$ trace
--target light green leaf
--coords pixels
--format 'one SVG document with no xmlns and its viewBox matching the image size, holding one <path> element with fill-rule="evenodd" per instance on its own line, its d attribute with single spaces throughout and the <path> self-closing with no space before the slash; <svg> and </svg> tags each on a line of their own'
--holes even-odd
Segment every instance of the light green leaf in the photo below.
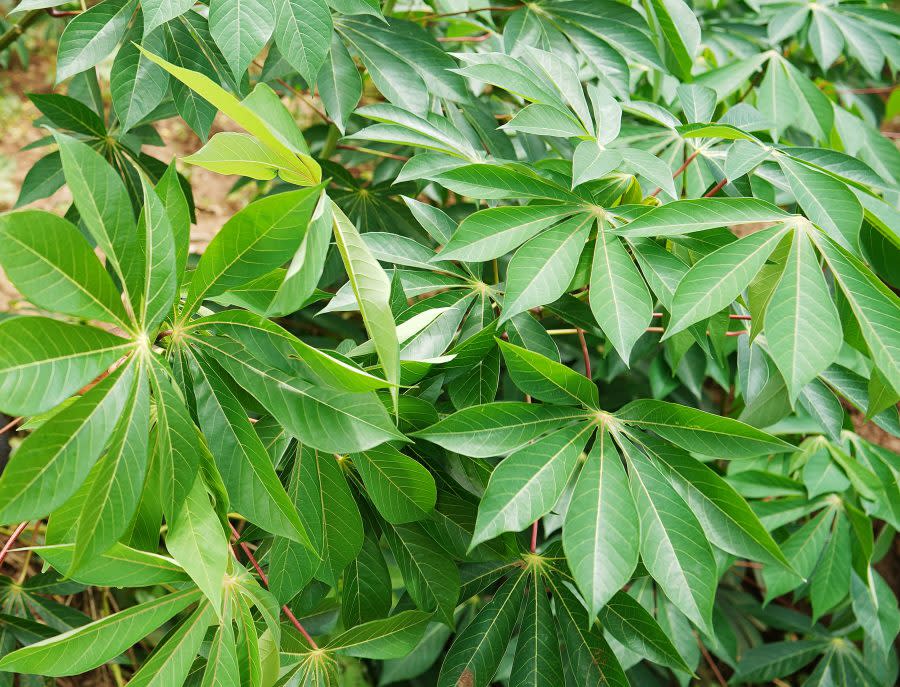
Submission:
<svg viewBox="0 0 900 687">
<path fill-rule="evenodd" d="M 113 108 L 120 122 L 123 131 L 129 131 L 151 113 L 163 100 L 167 92 L 169 84 L 169 76 L 163 69 L 143 56 L 135 43 L 140 42 L 148 51 L 167 57 L 167 49 L 164 29 L 158 28 L 144 33 L 142 25 L 138 21 L 126 37 L 115 58 L 110 72 L 110 90 Z M 148 3 L 143 2 L 142 7 L 146 15 Z"/>
<path fill-rule="evenodd" d="M 825 508 L 816 517 L 808 521 L 785 540 L 781 547 L 785 555 L 790 562 L 794 572 L 780 567 L 768 567 L 763 569 L 763 579 L 765 583 L 767 602 L 801 585 L 812 573 L 826 544 L 835 514 L 835 508 Z"/>
<path fill-rule="evenodd" d="M 65 407 L 29 435 L 12 457 L 0 476 L 0 522 L 17 522 L 46 516 L 75 492 L 85 479 L 102 452 L 106 441 L 113 432 L 133 387 L 135 364 L 130 362 L 103 379 L 75 402 Z"/>
<path fill-rule="evenodd" d="M 140 288 L 130 288 L 129 293 L 133 308 L 143 326 L 145 332 L 153 332 L 162 320 L 170 311 L 177 294 L 176 256 L 174 236 L 165 205 L 146 179 L 141 176 L 144 204 L 138 225 L 137 239 L 135 248 L 139 253 L 142 274 L 137 277 Z"/>
<path fill-rule="evenodd" d="M 898 311 L 900 299 L 887 287 L 860 261 L 827 237 L 814 233 L 812 237 L 832 272 L 835 282 L 845 296 L 878 368 L 892 388 L 900 390 L 900 328 L 898 324 Z"/>
<path fill-rule="evenodd" d="M 108 550 L 83 563 L 68 576 L 72 579 L 85 585 L 126 587 L 140 587 L 186 581 L 190 579 L 182 568 L 172 558 L 132 548 L 117 542 Z M 37 547 L 33 549 L 41 558 L 59 571 L 64 573 L 71 568 L 71 564 L 75 554 L 75 544 L 56 544 L 56 545 Z"/>
<path fill-rule="evenodd" d="M 639 551 L 639 519 L 620 457 L 607 432 L 600 431 L 577 479 L 572 494 L 572 502 L 579 506 L 567 509 L 562 534 L 562 542 L 568 564 L 593 617 L 608 600 L 628 582 L 637 564 Z"/>
<path fill-rule="evenodd" d="M 676 201 L 650 210 L 631 222 L 615 231 L 622 236 L 635 237 L 673 236 L 692 233 L 709 229 L 747 223 L 784 221 L 789 215 L 776 206 L 765 201 L 753 198 L 703 198 L 699 199 Z"/>
<path fill-rule="evenodd" d="M 390 280 L 364 243 L 357 229 L 336 204 L 332 204 L 334 236 L 339 250 L 367 331 L 375 346 L 386 380 L 393 385 L 391 389 L 395 410 L 397 406 L 399 374 L 399 344 L 395 322 L 390 306 Z"/>
<path fill-rule="evenodd" d="M 129 687 L 170 687 L 183 684 L 205 637 L 207 629 L 216 620 L 216 610 L 209 604 L 204 602 L 173 632 L 169 634 L 164 644 L 156 650 L 134 675 L 129 682 Z"/>
<path fill-rule="evenodd" d="M 141 10 L 143 15 L 145 36 L 159 26 L 187 12 L 194 4 L 191 0 L 142 0 L 141 5 Z"/>
<path fill-rule="evenodd" d="M 51 638 L 25 647 L 0 659 L 0 670 L 53 676 L 74 675 L 82 673 L 111 660 L 146 636 L 155 629 L 200 598 L 200 594 L 196 588 L 180 591 L 130 607 L 122 611 Z"/>
<path fill-rule="evenodd" d="M 797 450 L 794 446 L 760 430 L 733 419 L 716 415 L 683 405 L 650 399 L 632 401 L 616 413 L 616 417 L 630 425 L 651 431 L 686 450 L 712 456 L 730 459 L 745 458 L 773 453 L 782 453 Z"/>
<path fill-rule="evenodd" d="M 598 179 L 617 169 L 623 161 L 623 155 L 621 151 L 614 149 L 607 149 L 598 145 L 596 141 L 589 140 L 580 142 L 573 155 L 572 185 L 574 187 L 591 180 Z"/>
<path fill-rule="evenodd" d="M 191 577 L 211 603 L 214 613 L 218 616 L 222 603 L 223 581 L 230 552 L 228 540 L 210 501 L 210 496 L 202 478 L 194 480 L 193 485 L 170 522 L 166 540 L 166 547 L 171 555 Z M 141 670 L 145 671 L 151 665 L 149 660 Z"/>
<path fill-rule="evenodd" d="M 68 23 L 59 40 L 56 75 L 56 84 L 96 65 L 111 54 L 124 35 L 135 8 L 135 0 L 106 0 L 77 15 Z"/>
<path fill-rule="evenodd" d="M 470 215 L 464 219 L 443 248 L 432 260 L 458 260 L 481 262 L 503 256 L 543 230 L 578 211 L 578 206 L 571 204 L 504 206 L 479 211 Z"/>
<path fill-rule="evenodd" d="M 272 34 L 275 21 L 275 12 L 271 3 L 260 0 L 211 0 L 209 11 L 209 31 L 232 70 L 235 78 L 239 80 L 249 65 L 267 43 Z"/>
<path fill-rule="evenodd" d="M 115 431 L 104 455 L 89 475 L 87 481 L 90 485 L 77 521 L 74 554 L 70 568 L 64 571 L 68 575 L 113 546 L 123 534 L 137 509 L 147 469 L 149 448 L 150 412 L 148 377 L 144 365 L 139 365 Z"/>
<path fill-rule="evenodd" d="M 835 520 L 831 536 L 810 580 L 810 596 L 813 608 L 813 622 L 832 609 L 850 593 L 851 579 L 851 551 L 850 526 L 847 518 L 839 513 Z"/>
<path fill-rule="evenodd" d="M 343 43 L 336 34 L 332 34 L 330 48 L 316 79 L 318 91 L 327 112 L 342 134 L 346 132 L 346 125 L 362 94 L 362 81 L 357 67 Z"/>
<path fill-rule="evenodd" d="M 198 419 L 229 495 L 231 508 L 270 533 L 287 537 L 307 546 L 312 546 L 297 511 L 281 484 L 260 437 L 254 430 L 244 409 L 213 364 L 189 353 L 194 384 L 193 389 Z"/>
<path fill-rule="evenodd" d="M 227 687 L 240 683 L 240 676 L 235 638 L 232 624 L 230 619 L 218 627 L 211 643 L 206 666 L 200 687 Z"/>
</svg>

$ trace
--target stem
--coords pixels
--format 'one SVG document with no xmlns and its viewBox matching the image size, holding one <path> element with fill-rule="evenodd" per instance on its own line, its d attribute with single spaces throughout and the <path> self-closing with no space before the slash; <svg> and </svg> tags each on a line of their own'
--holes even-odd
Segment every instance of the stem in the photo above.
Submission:
<svg viewBox="0 0 900 687">
<path fill-rule="evenodd" d="M 696 157 L 700 154 L 701 150 L 698 148 L 685 159 L 683 163 L 673 174 L 672 178 L 675 179 L 679 177 Z M 653 197 L 657 196 L 662 190 L 659 186 L 650 195 Z"/>
<path fill-rule="evenodd" d="M 240 541 L 240 534 L 230 522 L 229 523 L 232 533 L 236 541 L 256 571 L 266 588 L 269 586 L 268 578 L 262 569 L 246 543 Z M 303 626 L 285 603 L 281 608 L 281 610 L 299 632 L 303 635 L 306 640 L 314 650 L 318 650 L 318 645 L 309 633 Z M 235 552 L 235 559 L 237 557 Z"/>
<path fill-rule="evenodd" d="M 592 379 L 592 374 L 588 346 L 587 346 L 583 329 L 577 329 L 577 333 L 581 347 L 583 359 L 585 367 L 585 375 L 589 381 Z"/>
<path fill-rule="evenodd" d="M 466 10 L 444 13 L 428 15 L 419 18 L 418 21 L 423 21 L 430 22 L 441 18 L 462 15 L 478 13 L 488 11 L 499 12 L 514 11 L 520 8 L 520 6 L 487 6 L 485 7 L 475 8 Z"/>
<path fill-rule="evenodd" d="M 723 177 L 720 181 L 707 192 L 704 196 L 706 198 L 712 197 L 718 194 L 718 193 L 728 182 L 727 178 Z"/>
<path fill-rule="evenodd" d="M 539 526 L 539 520 L 535 520 L 532 526 L 530 548 L 530 553 L 536 553 L 538 532 Z"/>
<path fill-rule="evenodd" d="M 18 525 L 0 551 L 0 565 L 4 561 L 9 552 L 13 547 L 18 538 L 28 525 L 28 520 Z"/>
<path fill-rule="evenodd" d="M 20 417 L 15 418 L 1 428 L 0 429 L 0 435 L 5 433 L 20 423 L 25 417 L 20 416 Z"/>
<path fill-rule="evenodd" d="M 42 10 L 31 10 L 24 15 L 20 20 L 0 36 L 0 51 L 4 51 L 8 47 L 24 34 L 25 30 L 35 22 L 45 12 Z"/>
<path fill-rule="evenodd" d="M 411 158 L 404 156 L 386 152 L 370 148 L 350 145 L 341 144 L 336 146 L 337 149 L 348 150 L 370 154 L 400 161 L 407 161 Z"/>
<path fill-rule="evenodd" d="M 706 662 L 711 669 L 721 687 L 728 687 L 728 684 L 718 667 L 699 637 L 697 637 L 697 643 Z"/>
</svg>

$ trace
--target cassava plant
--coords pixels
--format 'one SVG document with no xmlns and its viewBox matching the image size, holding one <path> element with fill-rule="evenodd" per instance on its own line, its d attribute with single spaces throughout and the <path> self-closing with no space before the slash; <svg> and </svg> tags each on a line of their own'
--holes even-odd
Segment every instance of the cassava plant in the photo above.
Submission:
<svg viewBox="0 0 900 687">
<path fill-rule="evenodd" d="M 7 533 L 0 589 L 0 686 L 44 683 L 227 687 L 402 685 L 538 687 L 769 684 L 815 687 L 885 687 L 897 681 L 896 531 L 900 524 L 900 333 L 900 157 L 889 128 L 900 106 L 890 87 L 900 66 L 900 15 L 881 2 L 615 0 L 414 0 L 103 0 L 97 3 L 22 0 L 0 38 L 10 70 L 26 51 L 29 27 L 62 23 L 54 83 L 31 97 L 47 152 L 25 176 L 17 208 L 0 216 L 0 266 L 24 302 L 0 318 L 0 410 L 12 419 L 14 449 L 0 476 L 0 521 Z M 256 197 L 226 221 L 204 250 L 191 249 L 192 165 L 233 177 Z M 159 159 L 156 123 L 177 116 L 202 140 L 180 160 Z M 73 201 L 64 217 L 30 206 L 65 186 Z"/>
</svg>

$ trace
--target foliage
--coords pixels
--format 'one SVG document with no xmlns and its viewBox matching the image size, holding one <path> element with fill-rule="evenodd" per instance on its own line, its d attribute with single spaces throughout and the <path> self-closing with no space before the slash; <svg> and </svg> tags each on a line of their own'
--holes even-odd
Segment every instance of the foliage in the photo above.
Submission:
<svg viewBox="0 0 900 687">
<path fill-rule="evenodd" d="M 426 685 L 445 687 L 686 684 L 703 680 L 819 686 L 895 684 L 900 610 L 876 568 L 900 526 L 899 455 L 854 433 L 851 413 L 900 438 L 900 383 L 900 152 L 877 128 L 897 107 L 879 97 L 900 66 L 900 19 L 877 2 L 750 2 L 559 0 L 485 7 L 477 0 L 400 3 L 371 0 L 104 0 L 66 19 L 55 70 L 60 92 L 31 95 L 48 150 L 24 180 L 18 206 L 27 206 L 67 184 L 74 202 L 64 218 L 28 207 L 0 215 L 2 270 L 31 306 L 0 319 L 0 411 L 27 418 L 23 438 L 0 476 L 0 523 L 39 523 L 30 549 L 49 569 L 25 581 L 0 577 L 0 686 L 19 677 L 75 675 L 110 662 L 132 685 Z M 179 169 L 143 151 L 162 142 L 153 124 L 178 115 L 204 142 L 180 163 L 238 177 L 259 196 L 227 221 L 200 256 L 190 252 L 193 194 Z M 114 589 L 121 610 L 92 619 L 53 599 L 92 587 Z M 17 9 L 32 23 L 63 2 L 24 0 Z M 297 108 L 316 110 L 323 123 L 299 127 Z M 209 136 L 217 111 L 235 126 Z"/>
</svg>

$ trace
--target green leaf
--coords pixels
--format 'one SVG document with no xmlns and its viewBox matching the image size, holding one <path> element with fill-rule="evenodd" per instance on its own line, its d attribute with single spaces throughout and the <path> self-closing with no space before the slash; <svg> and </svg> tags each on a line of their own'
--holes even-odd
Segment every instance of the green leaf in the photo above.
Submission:
<svg viewBox="0 0 900 687">
<path fill-rule="evenodd" d="M 524 605 L 524 612 L 519 631 L 510 677 L 510 684 L 522 687 L 547 687 L 564 684 L 564 677 L 559 638 L 551 609 L 550 599 L 540 576 L 534 575 L 529 582 Z"/>
<path fill-rule="evenodd" d="M 616 231 L 620 235 L 631 238 L 636 237 L 673 236 L 692 233 L 714 228 L 746 223 L 783 221 L 790 216 L 776 206 L 765 201 L 753 198 L 705 198 L 699 199 L 676 201 L 650 210 Z"/>
<path fill-rule="evenodd" d="M 580 142 L 573 155 L 573 163 L 572 184 L 573 188 L 585 182 L 604 177 L 619 167 L 623 161 L 623 155 L 621 151 L 613 149 L 607 149 L 600 146 L 593 139 Z"/>
<path fill-rule="evenodd" d="M 64 219 L 36 209 L 0 215 L 0 234 L 4 241 L 4 250 L 0 256 L 0 262 L 8 278 L 22 294 L 38 307 L 87 319 L 96 319 L 114 323 L 125 329 L 127 317 L 118 292 L 108 274 L 97 259 L 88 243 L 76 227 Z"/>
<path fill-rule="evenodd" d="M 339 250 L 367 331 L 374 345 L 386 379 L 390 384 L 397 385 L 399 381 L 399 344 L 395 322 L 390 306 L 390 280 L 367 247 L 357 229 L 337 205 L 332 204 L 334 236 Z M 395 411 L 397 407 L 398 389 L 392 385 L 391 391 Z"/>
<path fill-rule="evenodd" d="M 845 247 L 857 251 L 859 243 L 859 232 L 863 216 L 863 210 L 859 201 L 850 189 L 842 182 L 827 174 L 795 161 L 787 156 L 778 156 L 778 162 L 799 205 L 810 220 L 822 228 L 826 233 Z"/>
<path fill-rule="evenodd" d="M 404 455 L 391 445 L 385 444 L 351 456 L 353 463 L 359 472 L 368 493 L 379 513 L 390 523 L 399 524 L 423 519 L 433 510 L 436 499 L 436 488 L 434 479 L 426 468 L 411 458 Z"/>
<path fill-rule="evenodd" d="M 525 393 L 543 402 L 565 405 L 582 405 L 592 408 L 599 408 L 599 395 L 596 385 L 590 380 L 566 366 L 528 349 L 497 339 L 498 344 L 505 360 L 507 370 L 518 388 Z"/>
<path fill-rule="evenodd" d="M 366 537 L 358 554 L 350 562 L 344 572 L 343 584 L 341 592 L 341 619 L 346 628 L 387 616 L 392 604 L 392 586 L 390 574 L 378 543 L 371 537 Z"/>
<path fill-rule="evenodd" d="M 191 356 L 191 370 L 194 381 L 193 389 L 199 421 L 228 492 L 232 508 L 270 533 L 287 537 L 305 545 L 312 546 L 297 511 L 281 484 L 264 446 L 247 417 L 247 413 L 215 367 L 204 360 Z"/>
<path fill-rule="evenodd" d="M 630 650 L 644 658 L 664 666 L 690 673 L 690 669 L 670 639 L 650 613 L 636 600 L 626 592 L 618 591 L 600 611 L 599 620 L 604 630 Z"/>
<path fill-rule="evenodd" d="M 126 354 L 133 344 L 112 334 L 91 327 L 69 324 L 54 319 L 39 317 L 19 317 L 0 322 L 0 404 L 3 410 L 11 415 L 36 415 L 56 406 L 90 382 L 117 360 Z"/>
<path fill-rule="evenodd" d="M 190 24 L 183 19 L 165 23 L 161 30 L 165 31 L 166 45 L 165 55 L 172 61 L 171 65 L 160 57 L 156 57 L 141 46 L 137 46 L 144 57 L 177 77 L 167 66 L 182 70 L 187 74 L 203 76 L 213 85 L 218 78 L 217 71 L 210 59 L 195 39 Z M 207 138 L 218 108 L 209 102 L 181 79 L 177 78 L 170 81 L 170 91 L 178 114 L 199 137 L 204 142 Z"/>
<path fill-rule="evenodd" d="M 628 364 L 634 344 L 644 333 L 652 318 L 652 304 L 649 291 L 640 273 L 620 240 L 607 231 L 606 222 L 602 221 L 598 223 L 598 232 L 592 261 L 589 299 L 591 310 L 601 328 L 624 362 Z"/>
<path fill-rule="evenodd" d="M 133 387 L 135 364 L 129 363 L 103 379 L 75 402 L 62 409 L 28 436 L 10 460 L 0 477 L 0 522 L 15 522 L 43 517 L 47 515 L 74 493 L 85 479 L 102 452 L 106 441 L 113 432 Z"/>
<path fill-rule="evenodd" d="M 589 215 L 580 215 L 555 226 L 534 237 L 518 249 L 509 263 L 504 296 L 504 305 L 500 318 L 500 324 L 534 307 L 554 302 L 565 293 L 575 273 L 580 255 L 587 240 L 593 218 Z"/>
<path fill-rule="evenodd" d="M 310 85 L 314 84 L 328 52 L 331 41 L 333 26 L 330 12 L 324 0 L 275 0 L 275 41 L 284 58 L 303 78 Z"/>
<path fill-rule="evenodd" d="M 444 660 L 437 682 L 438 687 L 456 687 L 461 684 L 473 687 L 488 687 L 499 666 L 517 621 L 522 603 L 522 593 L 531 576 L 520 573 L 506 581 L 493 597 L 455 639 Z"/>
<path fill-rule="evenodd" d="M 620 457 L 607 432 L 601 431 L 598 435 L 576 481 L 571 498 L 573 503 L 579 506 L 567 509 L 562 534 L 562 542 L 568 564 L 579 589 L 588 605 L 592 617 L 629 581 L 638 561 L 640 535 L 638 516 Z"/>
<path fill-rule="evenodd" d="M 559 499 L 575 468 L 580 455 L 594 427 L 586 423 L 563 428 L 511 454 L 494 469 L 480 503 L 472 541 L 470 549 L 505 532 L 521 530 L 550 511 Z"/>
<path fill-rule="evenodd" d="M 255 201 L 233 216 L 222 228 L 204 252 L 190 282 L 182 317 L 190 316 L 204 298 L 213 296 L 245 283 L 270 271 L 286 262 L 293 256 L 308 225 L 320 193 L 319 188 L 314 188 L 276 194 Z"/>
<path fill-rule="evenodd" d="M 116 543 L 108 550 L 84 562 L 68 575 L 72 579 L 85 585 L 125 587 L 140 587 L 186 581 L 190 579 L 182 568 L 172 558 L 128 547 L 120 543 Z M 48 546 L 36 547 L 32 548 L 42 559 L 61 572 L 71 570 L 75 552 L 75 544 L 59 544 Z"/>
<path fill-rule="evenodd" d="M 526 199 L 548 199 L 564 203 L 579 203 L 583 200 L 567 188 L 541 176 L 525 165 L 510 163 L 504 165 L 483 163 L 477 163 L 454 168 L 434 176 L 433 180 L 451 190 L 462 195 L 485 199 L 521 198 Z"/>
<path fill-rule="evenodd" d="M 641 530 L 641 558 L 646 568 L 675 606 L 700 628 L 707 629 L 711 627 L 713 604 L 718 573 L 712 550 L 700 524 L 690 507 L 673 489 L 658 466 L 626 440 L 619 440 L 629 464 L 631 489 L 640 518 Z"/>
<path fill-rule="evenodd" d="M 811 640 L 795 640 L 761 645 L 751 649 L 744 654 L 737 666 L 735 678 L 742 681 L 768 682 L 775 678 L 787 676 L 799 670 L 811 662 L 814 658 L 820 654 L 825 646 L 825 641 L 820 639 Z"/>
<path fill-rule="evenodd" d="M 200 593 L 195 589 L 188 589 L 142 603 L 70 631 L 31 645 L 0 658 L 0 670 L 53 676 L 74 675 L 82 673 L 109 661 L 142 639 L 155 629 L 200 598 Z"/>
<path fill-rule="evenodd" d="M 435 613 L 441 621 L 453 627 L 453 612 L 456 606 L 460 588 L 460 575 L 454 562 L 438 544 L 417 523 L 401 525 L 392 525 L 384 528 L 384 535 L 393 554 L 409 595 L 418 607 L 422 610 Z"/>
<path fill-rule="evenodd" d="M 156 650 L 134 675 L 129 682 L 130 687 L 166 687 L 183 684 L 205 637 L 208 626 L 215 621 L 216 610 L 207 603 L 201 603 L 193 613 L 173 632 L 168 636 L 164 644 Z"/>
<path fill-rule="evenodd" d="M 240 386 L 253 395 L 289 432 L 304 443 L 324 451 L 343 454 L 359 452 L 388 441 L 406 439 L 392 423 L 384 406 L 374 393 L 347 393 L 314 386 L 303 380 L 248 356 L 245 348 L 223 339 L 205 338 L 199 341 L 203 346 Z"/>
<path fill-rule="evenodd" d="M 211 0 L 209 11 L 209 31 L 232 70 L 235 77 L 239 81 L 249 65 L 267 43 L 272 34 L 275 21 L 275 13 L 272 4 L 259 0 L 239 0 L 233 3 L 226 0 Z"/>
<path fill-rule="evenodd" d="M 153 332 L 170 310 L 177 294 L 175 240 L 165 204 L 142 175 L 141 180 L 144 203 L 138 226 L 136 249 L 140 254 L 141 274 L 138 278 L 139 288 L 132 288 L 129 292 L 133 308 L 146 332 Z"/>
<path fill-rule="evenodd" d="M 782 453 L 797 450 L 794 446 L 762 431 L 733 419 L 716 415 L 678 404 L 648 399 L 632 401 L 616 413 L 616 417 L 630 425 L 650 430 L 667 440 L 687 450 L 707 455 L 730 459 L 746 458 L 773 453 Z"/>
<path fill-rule="evenodd" d="M 839 317 L 815 254 L 804 230 L 796 229 L 788 258 L 781 279 L 772 295 L 766 311 L 765 331 L 769 354 L 785 379 L 791 399 L 796 399 L 802 388 L 831 364 L 836 358 L 841 348 L 842 338 L 833 334 L 841 330 Z"/>
<path fill-rule="evenodd" d="M 813 622 L 833 608 L 849 594 L 851 582 L 851 553 L 850 526 L 847 518 L 839 513 L 835 520 L 831 536 L 810 580 L 810 595 L 813 608 Z"/>
<path fill-rule="evenodd" d="M 46 94 L 28 94 L 28 98 L 41 112 L 55 128 L 66 129 L 91 137 L 102 138 L 107 135 L 106 127 L 99 115 L 86 105 L 72 97 L 59 94 L 50 93 Z"/>
<path fill-rule="evenodd" d="M 900 332 L 896 325 L 898 307 L 900 299 L 857 259 L 829 238 L 819 234 L 813 234 L 813 238 L 832 272 L 834 279 L 850 306 L 875 363 L 892 388 L 900 390 Z"/>
<path fill-rule="evenodd" d="M 583 410 L 540 404 L 531 404 L 519 402 L 496 402 L 463 409 L 420 431 L 414 432 L 413 436 L 424 438 L 451 451 L 474 457 L 488 457 L 510 453 L 522 447 L 546 432 L 559 429 L 575 420 L 588 417 Z"/>
<path fill-rule="evenodd" d="M 141 276 L 139 270 L 140 263 L 134 260 L 137 255 L 135 223 L 131 202 L 123 182 L 106 160 L 86 144 L 64 134 L 54 133 L 54 137 L 58 145 L 65 177 L 81 219 L 97 244 L 125 284 L 127 291 L 136 286 Z"/>
<path fill-rule="evenodd" d="M 423 636 L 432 614 L 420 611 L 406 610 L 384 619 L 371 621 L 345 631 L 331 640 L 328 645 L 327 649 L 341 654 L 363 658 L 383 660 L 401 658 L 416 646 Z"/>
<path fill-rule="evenodd" d="M 766 591 L 766 602 L 797 587 L 811 575 L 826 544 L 835 514 L 835 508 L 825 508 L 816 517 L 808 521 L 785 540 L 781 547 L 795 572 L 781 568 L 764 568 L 763 575 Z"/>
<path fill-rule="evenodd" d="M 589 687 L 629 687 L 630 684 L 617 658 L 604 637 L 602 629 L 588 614 L 581 602 L 559 578 L 549 577 L 548 581 L 552 589 L 557 611 L 556 618 L 560 628 L 571 674 L 578 676 L 580 683 Z"/>
<path fill-rule="evenodd" d="M 666 338 L 707 318 L 729 306 L 747 286 L 764 265 L 788 230 L 784 225 L 778 225 L 754 233 L 740 240 L 730 243 L 707 255 L 690 268 L 678 284 L 672 302 L 672 318 L 666 329 Z"/>
<path fill-rule="evenodd" d="M 651 441 L 646 437 L 640 437 L 639 441 L 659 463 L 668 469 L 668 474 L 675 487 L 694 512 L 712 543 L 731 554 L 755 560 L 760 560 L 790 567 L 789 562 L 768 531 L 748 504 L 731 485 L 706 465 L 695 459 L 686 452 L 657 441 Z"/>
<path fill-rule="evenodd" d="M 433 260 L 460 260 L 481 262 L 500 257 L 511 251 L 543 230 L 578 211 L 578 206 L 569 204 L 505 206 L 481 210 L 466 217 L 440 252 Z"/>
<path fill-rule="evenodd" d="M 56 75 L 56 84 L 68 78 L 95 66 L 110 54 L 122 38 L 135 9 L 135 0 L 106 0 L 77 15 L 67 24 L 59 41 Z"/>
<path fill-rule="evenodd" d="M 362 81 L 357 67 L 343 43 L 335 33 L 331 37 L 330 49 L 316 79 L 318 91 L 327 112 L 341 133 L 346 133 L 346 126 L 350 116 L 362 96 Z"/>
<path fill-rule="evenodd" d="M 240 683 L 240 675 L 238 663 L 237 650 L 233 627 L 230 620 L 219 626 L 211 643 L 206 667 L 204 671 L 201 687 L 226 687 Z"/>
<path fill-rule="evenodd" d="M 90 486 L 79 515 L 76 529 L 74 554 L 70 568 L 65 571 L 68 575 L 114 545 L 124 533 L 137 509 L 147 469 L 149 446 L 150 411 L 148 378 L 144 366 L 139 366 L 116 429 L 104 454 L 86 479 Z"/>
<path fill-rule="evenodd" d="M 186 13 L 194 4 L 189 0 L 142 0 L 141 5 L 141 10 L 143 15 L 145 36 L 159 26 Z"/>
<path fill-rule="evenodd" d="M 223 581 L 230 552 L 227 538 L 212 505 L 203 478 L 194 480 L 193 485 L 170 522 L 166 540 L 166 547 L 171 555 L 191 577 L 209 600 L 217 616 L 222 605 Z M 152 662 L 146 662 L 142 670 L 146 669 Z"/>
<path fill-rule="evenodd" d="M 143 40 L 140 37 L 144 29 L 139 22 L 126 37 L 113 62 L 110 75 L 110 89 L 112 105 L 123 131 L 129 131 L 148 116 L 163 100 L 168 90 L 169 76 L 162 68 L 143 56 L 135 43 L 139 41 L 148 51 L 168 57 L 164 29 L 158 28 L 144 34 Z M 142 8 L 146 16 L 148 3 L 142 2 Z"/>
</svg>

